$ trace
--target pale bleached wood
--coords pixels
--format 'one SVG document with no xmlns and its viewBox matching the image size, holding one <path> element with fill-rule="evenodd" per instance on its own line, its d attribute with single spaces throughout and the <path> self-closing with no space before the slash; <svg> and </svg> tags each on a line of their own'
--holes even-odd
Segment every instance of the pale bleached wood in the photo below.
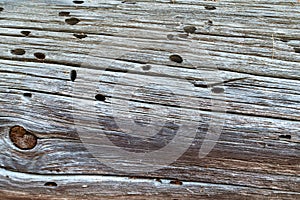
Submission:
<svg viewBox="0 0 300 200">
<path fill-rule="evenodd" d="M 300 55 L 294 51 L 300 44 L 300 10 L 298 1 L 233 1 L 225 0 L 215 1 L 152 1 L 138 1 L 134 4 L 117 1 L 87 1 L 83 4 L 75 5 L 70 1 L 1 1 L 0 6 L 4 8 L 0 13 L 0 164 L 1 168 L 0 193 L 7 199 L 106 199 L 110 198 L 121 199 L 211 199 L 298 199 L 300 194 L 299 162 L 300 102 Z M 179 123 L 187 123 L 190 119 L 199 121 L 198 133 L 193 145 L 182 157 L 171 165 L 155 172 L 132 174 L 113 170 L 96 160 L 83 145 L 74 127 L 74 121 L 80 126 L 92 130 L 102 125 L 101 130 L 115 138 L 124 133 L 112 125 L 111 108 L 124 112 L 129 101 L 132 107 L 132 113 L 139 116 L 142 122 L 152 117 L 162 120 L 175 120 Z M 221 100 L 226 106 L 225 123 L 220 138 L 212 152 L 205 159 L 198 159 L 198 152 L 205 135 L 211 117 L 219 114 L 210 111 L 211 98 Z M 38 137 L 37 146 L 31 150 L 22 151 L 13 145 L 8 135 L 9 128 L 19 124 Z M 82 102 L 93 103 L 97 91 L 107 96 L 106 102 L 97 102 L 96 118 L 87 122 L 82 119 L 91 115 Z M 210 85 L 224 85 L 225 95 L 210 95 Z M 169 61 L 169 56 L 174 53 L 182 55 L 184 61 L 182 65 Z M 188 25 L 193 25 L 198 28 L 194 34 L 186 35 L 182 29 Z M 67 25 L 64 19 L 75 17 L 81 20 L 77 25 Z M 38 60 L 33 56 L 37 51 L 46 54 L 46 60 Z M 18 48 L 25 49 L 25 55 L 14 55 L 10 51 Z M 77 80 L 70 82 L 70 70 L 77 70 Z M 74 38 L 73 33 L 84 33 L 88 36 L 82 39 Z M 179 179 L 184 185 L 173 185 L 168 182 Z M 58 187 L 43 186 L 48 181 L 57 183 Z M 61 11 L 69 11 L 71 16 L 58 16 Z M 205 5 L 214 5 L 216 10 L 205 10 Z M 219 78 L 206 81 L 217 71 Z M 149 71 L 142 70 L 144 65 L 152 65 Z M 135 163 L 119 160 L 125 164 L 134 167 Z M 33 94 L 31 98 L 23 97 L 25 92 Z M 26 37 L 20 33 L 25 30 L 31 33 Z M 155 115 L 148 112 L 147 108 L 156 111 Z M 291 139 L 279 138 L 289 134 Z M 172 115 L 166 115 L 166 110 L 172 111 Z M 118 144 L 127 146 L 122 139 Z M 133 98 L 130 91 L 137 91 Z M 127 118 L 126 113 L 118 117 Z M 142 150 L 142 145 L 135 148 Z M 154 178 L 162 179 L 161 183 Z M 161 123 L 153 122 L 155 126 Z"/>
</svg>

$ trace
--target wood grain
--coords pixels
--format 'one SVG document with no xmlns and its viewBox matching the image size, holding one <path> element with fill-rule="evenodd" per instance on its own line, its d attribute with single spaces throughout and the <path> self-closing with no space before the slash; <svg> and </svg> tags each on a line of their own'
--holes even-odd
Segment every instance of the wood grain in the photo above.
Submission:
<svg viewBox="0 0 300 200">
<path fill-rule="evenodd" d="M 283 1 L 279 0 L 269 1 L 264 0 L 246 1 L 225 0 L 213 1 L 178 0 L 105 1 L 85 1 L 81 4 L 75 4 L 71 1 L 6 1 L 0 1 L 0 44 L 0 194 L 7 199 L 217 199 L 300 199 L 300 88 L 300 56 L 297 50 L 300 46 L 300 4 L 295 0 Z M 150 141 L 137 139 L 143 136 L 144 132 L 135 132 L 130 137 L 115 123 L 114 112 L 121 119 L 128 120 L 128 111 L 137 124 L 149 124 L 153 127 L 160 127 L 166 122 L 175 122 L 175 125 L 197 123 L 195 138 L 187 136 L 177 147 L 185 146 L 185 141 L 193 140 L 190 148 L 173 163 L 156 171 L 135 173 L 116 170 L 98 161 L 83 143 L 77 127 L 86 130 L 87 134 L 97 131 L 105 135 L 118 146 L 133 151 L 149 152 L 161 148 L 174 137 L 174 125 L 167 126 L 164 133 Z M 221 117 L 225 123 L 213 149 L 205 158 L 199 158 L 198 154 L 211 123 L 211 118 Z M 38 137 L 35 148 L 23 150 L 14 145 L 9 135 L 10 129 L 16 125 L 24 127 L 28 134 Z M 115 161 L 134 169 L 140 165 L 120 157 Z M 184 58 L 182 63 L 172 62 L 169 57 L 176 54 Z M 213 102 L 217 102 L 226 113 L 213 111 Z M 194 26 L 196 31 L 188 34 L 184 29 L 188 26 Z M 206 9 L 210 5 L 217 9 Z M 26 142 L 26 138 L 21 138 L 21 142 Z"/>
</svg>

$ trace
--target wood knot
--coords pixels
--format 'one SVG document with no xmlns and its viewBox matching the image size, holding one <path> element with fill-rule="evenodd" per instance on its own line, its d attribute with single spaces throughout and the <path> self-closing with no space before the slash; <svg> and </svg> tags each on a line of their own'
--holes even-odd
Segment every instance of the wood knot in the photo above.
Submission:
<svg viewBox="0 0 300 200">
<path fill-rule="evenodd" d="M 32 149 L 36 146 L 37 142 L 37 137 L 31 133 L 30 133 L 20 126 L 15 126 L 11 128 L 9 134 L 10 139 L 15 146 L 23 150 L 27 150 Z"/>
</svg>

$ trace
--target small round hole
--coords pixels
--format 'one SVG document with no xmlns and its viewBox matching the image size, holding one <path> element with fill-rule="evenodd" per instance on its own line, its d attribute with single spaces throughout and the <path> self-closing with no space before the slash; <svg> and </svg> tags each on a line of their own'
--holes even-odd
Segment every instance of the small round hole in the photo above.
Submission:
<svg viewBox="0 0 300 200">
<path fill-rule="evenodd" d="M 300 47 L 295 47 L 294 49 L 295 53 L 300 53 Z"/>
<path fill-rule="evenodd" d="M 70 74 L 70 78 L 73 83 L 75 81 L 77 77 L 77 73 L 76 70 L 71 70 Z"/>
<path fill-rule="evenodd" d="M 80 20 L 76 18 L 67 18 L 69 19 L 65 19 L 65 22 L 70 25 L 74 25 L 80 22 Z"/>
<path fill-rule="evenodd" d="M 87 35 L 83 33 L 79 33 L 81 34 L 74 34 L 72 35 L 79 39 L 82 39 L 87 37 Z"/>
<path fill-rule="evenodd" d="M 52 187 L 57 187 L 57 183 L 53 182 L 47 182 L 43 185 L 45 186 Z"/>
<path fill-rule="evenodd" d="M 205 9 L 210 10 L 215 10 L 216 8 L 216 7 L 211 5 L 207 5 L 206 7 L 205 5 Z"/>
<path fill-rule="evenodd" d="M 30 93 L 24 93 L 23 96 L 29 98 L 33 97 L 32 96 L 32 94 Z"/>
<path fill-rule="evenodd" d="M 27 52 L 23 49 L 18 48 L 18 49 L 11 50 L 11 53 L 15 55 L 23 55 Z"/>
<path fill-rule="evenodd" d="M 69 16 L 70 14 L 70 12 L 64 11 L 60 12 L 59 11 L 59 16 Z"/>
<path fill-rule="evenodd" d="M 2 7 L 0 7 L 0 12 L 4 10 L 4 8 Z"/>
<path fill-rule="evenodd" d="M 174 180 L 170 181 L 170 184 L 178 185 L 182 185 L 183 183 L 181 181 L 177 180 Z"/>
<path fill-rule="evenodd" d="M 196 33 L 194 32 L 198 29 L 194 26 L 186 26 L 182 29 L 187 33 L 192 33 L 190 34 Z"/>
<path fill-rule="evenodd" d="M 46 55 L 45 57 L 45 54 L 37 52 L 38 53 L 34 53 L 34 55 L 37 59 L 41 59 L 41 60 L 45 59 Z"/>
<path fill-rule="evenodd" d="M 219 87 L 215 87 L 210 90 L 214 93 L 224 93 L 224 88 Z"/>
<path fill-rule="evenodd" d="M 279 135 L 279 138 L 284 139 L 289 139 L 290 140 L 291 139 L 291 135 Z"/>
<path fill-rule="evenodd" d="M 83 4 L 84 2 L 85 1 L 75 0 L 72 2 L 75 4 Z"/>
<path fill-rule="evenodd" d="M 183 61 L 182 57 L 180 55 L 172 54 L 174 55 L 170 55 L 169 59 L 174 62 L 178 63 L 182 63 Z"/>
<path fill-rule="evenodd" d="M 28 35 L 32 32 L 28 31 L 21 31 L 21 35 L 22 34 L 25 36 L 30 36 Z"/>
<path fill-rule="evenodd" d="M 142 65 L 142 69 L 145 71 L 147 71 L 151 69 L 151 65 L 144 65 L 143 67 Z"/>
<path fill-rule="evenodd" d="M 96 100 L 101 101 L 105 101 L 106 99 L 106 97 L 105 96 L 101 94 L 97 94 L 95 97 Z"/>
</svg>

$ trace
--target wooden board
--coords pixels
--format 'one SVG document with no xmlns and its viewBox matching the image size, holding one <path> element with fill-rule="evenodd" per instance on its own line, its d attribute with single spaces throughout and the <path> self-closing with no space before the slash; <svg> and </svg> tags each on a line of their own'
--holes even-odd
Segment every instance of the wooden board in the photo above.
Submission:
<svg viewBox="0 0 300 200">
<path fill-rule="evenodd" d="M 252 1 L 236 0 L 202 1 L 190 0 L 175 1 L 163 0 L 116 1 L 92 0 L 87 1 L 55 0 L 15 1 L 3 0 L 0 5 L 0 198 L 9 199 L 236 199 L 300 199 L 300 193 L 300 48 L 300 3 L 295 0 Z M 157 154 L 166 160 L 152 161 L 146 155 L 150 152 L 157 152 L 173 142 L 171 151 Z M 204 157 L 198 157 L 204 144 L 212 144 L 213 149 Z M 114 147 L 128 151 L 132 157 L 115 155 Z M 181 60 L 170 59 L 170 55 L 181 55 L 182 63 L 173 62 Z M 109 138 L 109 143 L 101 144 L 99 139 L 93 137 Z M 144 170 L 139 167 L 148 165 L 158 170 Z M 145 154 L 145 159 L 133 156 Z M 179 137 L 175 134 L 180 131 L 184 133 Z M 168 160 L 174 159 L 173 163 L 165 164 Z M 105 157 L 103 161 L 96 156 Z"/>
</svg>

